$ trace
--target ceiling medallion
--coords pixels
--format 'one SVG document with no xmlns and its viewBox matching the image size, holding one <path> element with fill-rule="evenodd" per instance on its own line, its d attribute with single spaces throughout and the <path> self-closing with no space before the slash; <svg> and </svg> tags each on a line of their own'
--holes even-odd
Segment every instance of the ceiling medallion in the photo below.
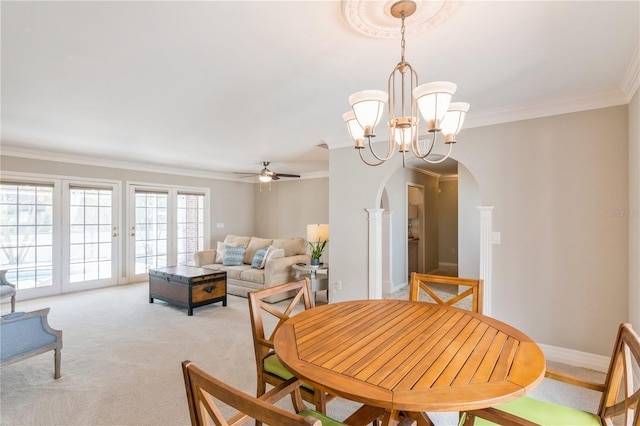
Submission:
<svg viewBox="0 0 640 426">
<path fill-rule="evenodd" d="M 397 0 L 391 0 L 383 2 L 376 0 L 343 0 L 343 13 L 347 22 L 357 31 L 373 37 L 384 38 L 399 38 L 401 34 L 391 10 Z M 452 16 L 461 3 L 459 0 L 416 0 L 416 12 L 406 18 L 406 35 L 412 35 L 426 32 L 435 28 Z"/>
</svg>

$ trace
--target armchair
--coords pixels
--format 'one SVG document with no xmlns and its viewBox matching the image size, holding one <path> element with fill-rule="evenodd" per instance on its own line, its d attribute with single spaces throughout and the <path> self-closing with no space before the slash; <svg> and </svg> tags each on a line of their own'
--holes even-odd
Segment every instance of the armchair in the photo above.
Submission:
<svg viewBox="0 0 640 426">
<path fill-rule="evenodd" d="M 0 299 L 4 299 L 10 296 L 11 300 L 11 312 L 15 312 L 15 306 L 16 288 L 15 284 L 10 283 L 6 278 L 7 270 L 0 270 Z"/>
<path fill-rule="evenodd" d="M 29 312 L 14 312 L 0 317 L 0 361 L 2 365 L 11 364 L 40 354 L 52 350 L 54 351 L 54 378 L 58 379 L 60 375 L 61 352 L 62 346 L 62 331 L 53 329 L 49 326 L 47 318 L 50 308 Z"/>
</svg>

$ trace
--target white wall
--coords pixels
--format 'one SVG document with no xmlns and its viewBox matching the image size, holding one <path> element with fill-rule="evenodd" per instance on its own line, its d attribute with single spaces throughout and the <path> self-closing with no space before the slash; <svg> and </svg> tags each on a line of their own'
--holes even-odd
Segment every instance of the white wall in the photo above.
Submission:
<svg viewBox="0 0 640 426">
<path fill-rule="evenodd" d="M 618 323 L 627 320 L 629 288 L 628 221 L 606 216 L 608 210 L 627 206 L 629 197 L 628 172 L 628 114 L 626 105 L 597 110 L 464 130 L 454 150 L 456 159 L 466 167 L 479 185 L 482 205 L 494 205 L 494 230 L 502 232 L 502 245 L 493 246 L 493 315 L 519 328 L 540 343 L 608 356 Z M 343 291 L 334 294 L 334 300 L 366 298 L 368 289 L 367 216 L 365 209 L 375 207 L 382 187 L 400 159 L 396 158 L 376 168 L 363 165 L 351 147 L 330 150 L 330 221 L 334 232 L 331 257 L 332 281 L 341 279 Z"/>
<path fill-rule="evenodd" d="M 257 236 L 268 238 L 306 237 L 306 224 L 321 223 L 329 223 L 329 207 L 328 203 L 329 193 L 329 187 L 328 178 L 311 179 L 281 180 L 272 182 L 270 191 L 264 183 L 261 192 L 258 183 L 254 187 L 255 206 L 254 231 Z M 332 245 L 330 240 L 325 251 L 325 256 Z"/>
<path fill-rule="evenodd" d="M 459 199 L 458 208 L 458 273 L 459 277 L 470 277 L 468 278 L 480 277 L 480 268 L 478 262 L 480 258 L 480 218 L 478 210 L 478 206 L 482 205 L 481 197 L 478 185 L 475 179 L 464 165 L 458 163 L 458 195 Z"/>
</svg>

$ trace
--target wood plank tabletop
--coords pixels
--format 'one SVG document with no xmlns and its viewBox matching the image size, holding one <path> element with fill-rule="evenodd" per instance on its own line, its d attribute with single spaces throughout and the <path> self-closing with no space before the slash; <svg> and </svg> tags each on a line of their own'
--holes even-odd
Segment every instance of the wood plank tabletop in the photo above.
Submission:
<svg viewBox="0 0 640 426">
<path fill-rule="evenodd" d="M 493 318 L 454 308 L 427 303 L 398 300 L 365 300 L 329 304 L 296 314 L 281 326 L 274 337 L 276 354 L 288 369 L 306 382 L 339 396 L 395 412 L 459 411 L 483 408 L 514 399 L 528 393 L 540 383 L 545 374 L 545 358 L 537 344 L 520 331 Z"/>
</svg>

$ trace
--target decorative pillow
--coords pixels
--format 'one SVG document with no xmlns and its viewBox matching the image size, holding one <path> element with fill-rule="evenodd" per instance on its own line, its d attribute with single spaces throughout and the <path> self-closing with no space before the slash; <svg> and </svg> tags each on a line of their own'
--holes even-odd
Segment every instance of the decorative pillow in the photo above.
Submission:
<svg viewBox="0 0 640 426">
<path fill-rule="evenodd" d="M 233 246 L 225 245 L 223 265 L 226 266 L 236 266 L 243 265 L 243 260 L 246 249 L 246 246 Z"/>
<path fill-rule="evenodd" d="M 244 259 L 244 264 L 251 264 L 257 250 L 263 248 L 267 248 L 272 244 L 272 239 L 266 239 L 255 237 L 251 237 L 250 241 L 247 246 Z"/>
<path fill-rule="evenodd" d="M 285 256 L 285 250 L 272 247 L 270 247 L 267 254 L 265 258 L 265 264 L 274 259 L 280 258 L 284 258 Z"/>
<path fill-rule="evenodd" d="M 260 269 L 264 268 L 264 264 L 268 250 L 268 247 L 264 247 L 266 248 L 261 248 L 257 250 L 255 254 L 251 263 L 251 267 L 256 269 Z"/>
<path fill-rule="evenodd" d="M 227 243 L 219 242 L 218 240 L 217 244 L 215 261 L 213 262 L 219 264 L 224 262 L 224 258 L 225 246 L 237 246 L 237 244 L 233 243 Z"/>
</svg>

